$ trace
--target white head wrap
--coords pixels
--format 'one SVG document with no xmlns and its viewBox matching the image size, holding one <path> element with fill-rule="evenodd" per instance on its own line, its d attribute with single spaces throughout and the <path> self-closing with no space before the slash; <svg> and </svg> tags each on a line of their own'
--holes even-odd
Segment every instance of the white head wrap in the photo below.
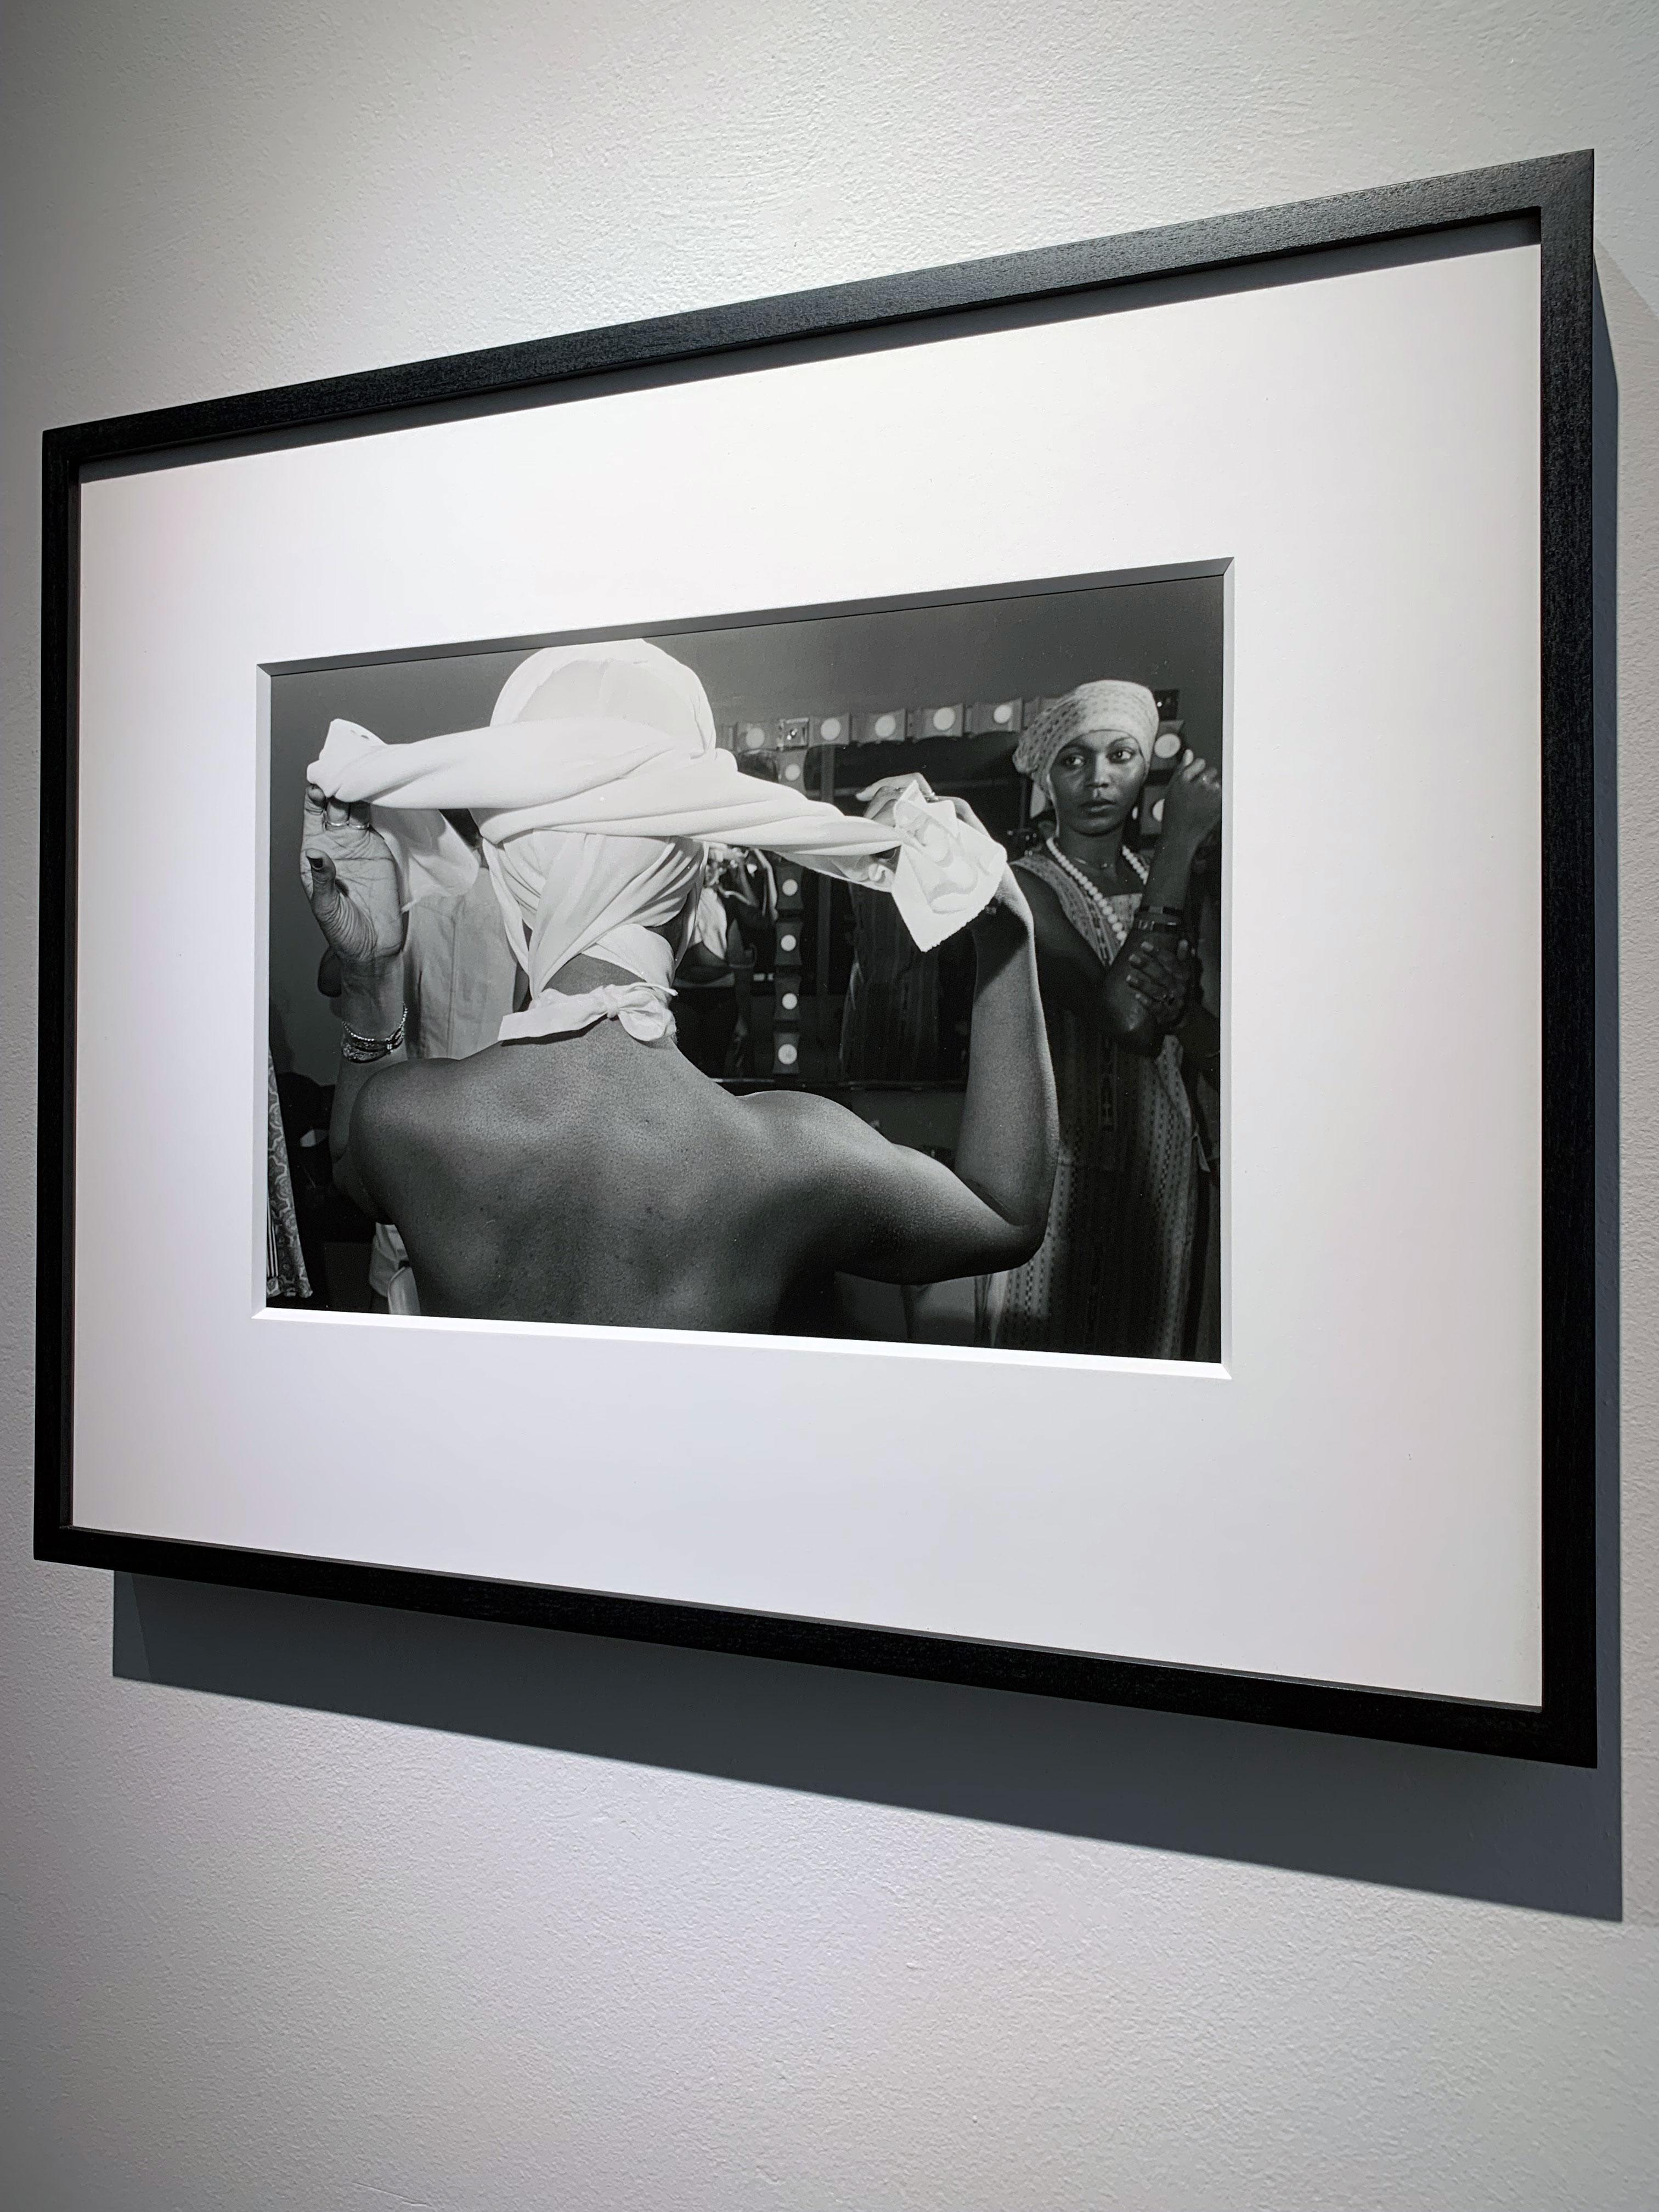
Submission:
<svg viewBox="0 0 1659 2212">
<path fill-rule="evenodd" d="M 732 755 L 719 749 L 707 696 L 694 672 L 653 644 L 638 640 L 550 647 L 532 655 L 508 677 L 487 727 L 390 747 L 358 725 L 336 720 L 307 777 L 330 798 L 363 803 L 397 858 L 406 902 L 465 890 L 476 877 L 478 857 L 435 810 L 466 808 L 476 816 L 509 940 L 532 984 L 532 1006 L 502 1023 L 501 1038 L 559 1033 L 611 1013 L 640 1037 L 665 1035 L 675 952 L 658 932 L 689 913 L 709 841 L 792 854 L 804 865 L 890 891 L 918 945 L 930 949 L 973 919 L 994 897 L 1006 859 L 1000 846 L 942 803 L 902 793 L 889 824 L 850 817 L 793 788 L 741 775 Z M 579 953 L 602 959 L 641 980 L 574 998 L 550 990 L 550 978 Z"/>
<path fill-rule="evenodd" d="M 1136 743 L 1149 767 L 1160 718 L 1153 696 L 1146 686 L 1112 678 L 1086 683 L 1053 702 L 1027 727 L 1014 754 L 1015 769 L 1031 779 L 1036 796 L 1034 811 L 1042 811 L 1054 802 L 1048 777 L 1053 763 L 1068 742 L 1086 732 L 1123 734 Z"/>
</svg>

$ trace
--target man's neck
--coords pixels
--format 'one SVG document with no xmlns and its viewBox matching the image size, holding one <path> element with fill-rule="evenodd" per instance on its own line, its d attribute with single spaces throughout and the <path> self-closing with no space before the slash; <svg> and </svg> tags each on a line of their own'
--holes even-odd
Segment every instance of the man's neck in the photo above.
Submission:
<svg viewBox="0 0 1659 2212">
<path fill-rule="evenodd" d="M 612 963 L 583 953 L 566 962 L 549 980 L 544 988 L 574 997 L 608 984 L 637 984 L 641 978 Z"/>
</svg>

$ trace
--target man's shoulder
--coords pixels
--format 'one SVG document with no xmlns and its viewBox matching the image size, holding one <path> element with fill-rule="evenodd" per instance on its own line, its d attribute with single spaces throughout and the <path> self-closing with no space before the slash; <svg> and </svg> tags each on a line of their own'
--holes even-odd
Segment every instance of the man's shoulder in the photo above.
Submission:
<svg viewBox="0 0 1659 2212">
<path fill-rule="evenodd" d="M 418 1059 L 398 1062 L 377 1070 L 364 1085 L 353 1110 L 353 1137 L 374 1138 L 394 1135 L 410 1125 L 427 1123 L 459 1095 L 457 1077 L 470 1066 L 470 1062 Z"/>
<path fill-rule="evenodd" d="M 781 1090 L 753 1093 L 735 1103 L 750 1121 L 803 1156 L 822 1159 L 834 1156 L 861 1154 L 882 1141 L 878 1133 L 852 1110 L 832 1099 L 806 1091 Z"/>
</svg>

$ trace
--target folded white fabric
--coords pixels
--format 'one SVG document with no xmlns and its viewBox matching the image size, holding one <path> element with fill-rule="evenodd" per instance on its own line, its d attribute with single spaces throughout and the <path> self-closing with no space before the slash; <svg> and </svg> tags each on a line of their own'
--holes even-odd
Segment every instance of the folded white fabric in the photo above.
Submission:
<svg viewBox="0 0 1659 2212">
<path fill-rule="evenodd" d="M 511 1017 L 501 1035 L 552 1034 L 561 1012 L 544 1029 L 511 1028 L 536 1015 L 553 974 L 581 952 L 623 968 L 665 1001 L 677 953 L 659 932 L 692 926 L 705 846 L 714 842 L 790 854 L 805 866 L 890 891 L 918 945 L 929 950 L 973 919 L 994 897 L 1006 859 L 1000 845 L 942 802 L 902 792 L 886 823 L 852 817 L 790 787 L 742 775 L 732 755 L 719 749 L 707 697 L 696 673 L 648 641 L 635 640 L 548 648 L 532 655 L 507 678 L 488 726 L 391 747 L 358 724 L 336 720 L 307 776 L 330 799 L 362 804 L 397 857 L 406 905 L 433 894 L 464 891 L 476 878 L 478 856 L 437 810 L 468 809 L 475 817 L 511 944 L 532 984 L 531 1014 Z"/>
<path fill-rule="evenodd" d="M 616 1019 L 630 1036 L 650 1043 L 672 1033 L 673 1023 L 665 1003 L 666 992 L 643 982 L 623 986 L 606 984 L 579 994 L 544 991 L 523 1012 L 507 1017 L 500 1025 L 500 1042 L 578 1032 L 605 1019 Z"/>
</svg>

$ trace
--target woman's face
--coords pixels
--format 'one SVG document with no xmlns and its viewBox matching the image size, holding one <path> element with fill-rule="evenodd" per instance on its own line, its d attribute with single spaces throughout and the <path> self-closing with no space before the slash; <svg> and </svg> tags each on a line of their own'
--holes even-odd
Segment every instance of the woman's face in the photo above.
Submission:
<svg viewBox="0 0 1659 2212">
<path fill-rule="evenodd" d="M 1126 823 L 1145 781 L 1148 764 L 1139 744 L 1122 732 L 1085 732 L 1068 740 L 1054 758 L 1049 771 L 1049 783 L 1060 826 L 1090 835 L 1102 835 Z"/>
</svg>

